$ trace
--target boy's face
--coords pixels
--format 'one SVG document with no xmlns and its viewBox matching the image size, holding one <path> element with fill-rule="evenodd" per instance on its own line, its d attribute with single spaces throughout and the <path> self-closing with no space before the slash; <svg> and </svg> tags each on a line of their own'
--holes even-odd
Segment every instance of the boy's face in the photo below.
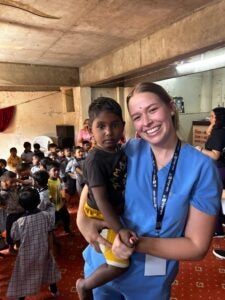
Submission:
<svg viewBox="0 0 225 300">
<path fill-rule="evenodd" d="M 7 190 L 16 186 L 16 178 L 9 178 L 7 179 L 6 179 L 2 181 L 1 182 L 1 188 L 5 190 Z"/>
<path fill-rule="evenodd" d="M 83 157 L 83 149 L 76 149 L 74 155 L 75 158 L 79 158 L 79 159 Z"/>
<path fill-rule="evenodd" d="M 62 151 L 58 151 L 57 154 L 58 157 L 63 157 L 64 156 L 64 152 Z"/>
<path fill-rule="evenodd" d="M 9 153 L 11 153 L 11 156 L 16 157 L 17 153 L 17 151 L 13 150 Z"/>
<path fill-rule="evenodd" d="M 90 143 L 86 143 L 82 145 L 84 146 L 83 147 L 84 151 L 88 152 L 91 146 Z"/>
<path fill-rule="evenodd" d="M 27 178 L 31 175 L 30 170 L 31 169 L 25 169 L 27 170 L 23 170 L 18 172 L 18 176 L 20 179 Z"/>
<path fill-rule="evenodd" d="M 49 150 L 49 152 L 57 153 L 56 152 L 57 147 L 55 145 L 54 147 L 50 147 Z"/>
<path fill-rule="evenodd" d="M 71 157 L 71 150 L 69 149 L 64 149 L 64 155 L 67 157 Z"/>
<path fill-rule="evenodd" d="M 24 147 L 25 149 L 25 151 L 31 151 L 31 147 L 32 146 L 28 145 Z"/>
<path fill-rule="evenodd" d="M 121 119 L 120 117 L 113 113 L 107 111 L 103 111 L 98 114 L 94 120 L 92 124 L 92 132 L 97 146 L 105 151 L 114 152 L 116 146 L 118 142 L 121 138 L 123 134 L 124 128 L 124 123 Z"/>
<path fill-rule="evenodd" d="M 49 176 L 51 179 L 55 179 L 59 178 L 59 169 L 55 167 L 54 167 L 50 169 L 49 172 Z"/>
<path fill-rule="evenodd" d="M 34 156 L 33 156 L 32 160 L 32 164 L 35 166 L 39 165 L 40 160 L 38 159 L 40 158 L 38 158 Z"/>
<path fill-rule="evenodd" d="M 4 163 L 0 162 L 0 168 L 4 169 L 6 166 Z"/>
</svg>

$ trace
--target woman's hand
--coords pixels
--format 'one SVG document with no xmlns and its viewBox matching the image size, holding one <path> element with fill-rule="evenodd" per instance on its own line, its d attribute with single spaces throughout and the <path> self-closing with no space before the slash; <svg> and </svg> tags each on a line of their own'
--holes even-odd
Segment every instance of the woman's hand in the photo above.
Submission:
<svg viewBox="0 0 225 300">
<path fill-rule="evenodd" d="M 108 226 L 107 225 L 106 222 L 100 220 L 92 219 L 86 216 L 83 209 L 84 205 L 87 200 L 88 191 L 88 187 L 86 185 L 83 189 L 81 194 L 79 206 L 77 214 L 77 225 L 81 233 L 89 244 L 93 246 L 96 250 L 97 252 L 99 249 L 98 244 L 100 243 L 106 246 L 107 247 L 111 247 L 111 244 L 101 236 L 99 232 L 104 228 Z"/>
<path fill-rule="evenodd" d="M 117 234 L 112 246 L 112 251 L 114 255 L 120 259 L 129 259 L 129 258 L 133 253 L 135 251 L 135 247 L 129 247 L 124 244 L 121 240 L 119 234 Z"/>
</svg>

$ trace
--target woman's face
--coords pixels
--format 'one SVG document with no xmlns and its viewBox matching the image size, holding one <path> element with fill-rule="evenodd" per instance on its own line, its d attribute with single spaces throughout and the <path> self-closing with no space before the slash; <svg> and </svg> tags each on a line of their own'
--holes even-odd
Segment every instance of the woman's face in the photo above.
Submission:
<svg viewBox="0 0 225 300">
<path fill-rule="evenodd" d="M 134 125 L 136 131 L 139 136 L 145 140 L 153 145 L 159 145 L 164 143 L 170 136 L 175 134 L 175 129 L 172 120 L 172 116 L 175 112 L 175 108 L 172 102 L 168 105 L 163 102 L 156 94 L 148 92 L 138 93 L 131 97 L 128 106 L 129 112 Z"/>
<path fill-rule="evenodd" d="M 85 129 L 89 129 L 89 119 L 87 119 L 85 120 L 83 125 Z"/>
<path fill-rule="evenodd" d="M 212 111 L 211 110 L 210 117 L 210 121 L 211 125 L 215 125 L 216 120 L 216 116 L 214 112 Z"/>
</svg>

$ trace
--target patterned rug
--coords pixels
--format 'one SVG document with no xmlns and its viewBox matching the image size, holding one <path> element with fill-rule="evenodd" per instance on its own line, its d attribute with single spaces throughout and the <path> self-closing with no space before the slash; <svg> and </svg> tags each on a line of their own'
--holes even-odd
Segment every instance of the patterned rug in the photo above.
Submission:
<svg viewBox="0 0 225 300">
<path fill-rule="evenodd" d="M 225 300 L 225 260 L 220 260 L 215 258 L 212 253 L 212 248 L 220 248 L 225 249 L 225 238 L 219 239 L 217 238 L 212 241 L 211 247 L 205 259 L 199 262 L 181 262 L 179 273 L 173 285 L 171 300 L 187 300 L 191 299 L 196 300 Z M 75 225 L 76 209 L 70 209 L 71 220 L 73 225 L 73 235 L 64 235 L 60 229 L 56 234 L 59 245 L 56 252 L 56 260 L 61 270 L 62 278 L 58 284 L 60 295 L 56 298 L 59 300 L 77 300 L 78 298 L 76 292 L 75 285 L 76 279 L 82 275 L 83 266 L 82 251 L 85 247 L 86 243 L 78 231 Z M 4 259 L 0 259 L 0 300 L 6 300 L 5 295 L 15 259 L 15 257 L 8 255 L 6 250 L 2 252 L 6 254 Z M 44 286 L 38 295 L 27 297 L 26 300 L 42 300 L 53 299 L 49 291 L 47 286 Z"/>
</svg>

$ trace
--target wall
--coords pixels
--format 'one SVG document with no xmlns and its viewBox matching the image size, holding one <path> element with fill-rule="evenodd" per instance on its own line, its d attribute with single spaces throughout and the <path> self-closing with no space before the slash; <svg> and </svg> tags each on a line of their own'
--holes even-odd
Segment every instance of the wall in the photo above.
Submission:
<svg viewBox="0 0 225 300">
<path fill-rule="evenodd" d="M 45 135 L 51 137 L 56 138 L 56 125 L 60 125 L 64 123 L 64 113 L 62 107 L 62 96 L 61 92 L 0 92 L 0 108 L 16 105 L 16 112 L 11 124 L 6 131 L 0 133 L 0 157 L 6 159 L 9 155 L 9 149 L 12 147 L 17 147 L 19 156 L 22 153 L 24 141 L 32 142 L 35 137 L 41 135 Z"/>
</svg>

